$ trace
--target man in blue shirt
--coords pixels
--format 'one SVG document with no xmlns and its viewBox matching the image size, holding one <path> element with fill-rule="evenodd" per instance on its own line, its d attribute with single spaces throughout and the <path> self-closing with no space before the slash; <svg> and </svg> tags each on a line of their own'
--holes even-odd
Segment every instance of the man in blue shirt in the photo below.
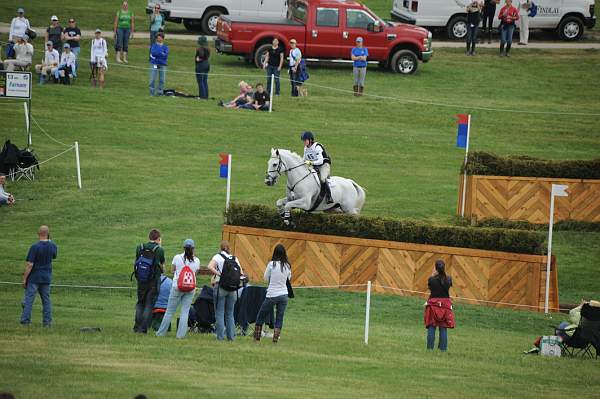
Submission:
<svg viewBox="0 0 600 399">
<path fill-rule="evenodd" d="M 353 88 L 354 96 L 362 96 L 366 74 L 367 67 L 368 49 L 365 47 L 363 47 L 363 37 L 357 37 L 356 42 L 356 47 L 353 48 L 351 52 L 351 58 L 353 62 L 354 88 Z"/>
<path fill-rule="evenodd" d="M 48 328 L 52 322 L 50 292 L 50 286 L 52 274 L 52 260 L 56 258 L 57 254 L 57 246 L 50 239 L 49 230 L 48 226 L 42 225 L 38 231 L 39 241 L 31 246 L 27 255 L 25 271 L 23 277 L 23 286 L 25 289 L 25 295 L 23 301 L 23 310 L 20 323 L 26 325 L 31 324 L 31 316 L 32 308 L 36 293 L 39 293 L 43 307 L 43 325 Z"/>
<path fill-rule="evenodd" d="M 150 52 L 150 59 L 151 67 L 149 87 L 151 96 L 157 95 L 159 96 L 163 95 L 164 86 L 166 74 L 167 62 L 169 51 L 169 47 L 164 42 L 164 33 L 159 31 L 156 35 L 155 42 L 151 47 Z M 155 90 L 155 83 L 158 74 L 158 88 Z"/>
</svg>

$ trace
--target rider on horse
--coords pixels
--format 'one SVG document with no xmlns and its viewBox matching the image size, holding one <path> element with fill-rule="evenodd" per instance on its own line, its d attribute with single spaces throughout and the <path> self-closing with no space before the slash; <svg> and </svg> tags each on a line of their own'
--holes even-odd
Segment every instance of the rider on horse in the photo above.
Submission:
<svg viewBox="0 0 600 399">
<path fill-rule="evenodd" d="M 318 173 L 320 182 L 325 189 L 327 203 L 333 203 L 331 192 L 328 182 L 330 175 L 330 170 L 331 160 L 322 144 L 316 142 L 313 133 L 309 131 L 304 131 L 300 139 L 304 142 L 304 159 L 306 164 L 310 167 L 312 166 Z"/>
</svg>

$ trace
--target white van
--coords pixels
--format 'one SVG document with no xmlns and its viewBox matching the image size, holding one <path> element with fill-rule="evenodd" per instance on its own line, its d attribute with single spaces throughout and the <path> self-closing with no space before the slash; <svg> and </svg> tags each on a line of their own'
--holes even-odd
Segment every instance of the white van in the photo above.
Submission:
<svg viewBox="0 0 600 399">
<path fill-rule="evenodd" d="M 146 11 L 149 15 L 151 13 L 155 4 L 160 4 L 161 10 L 167 21 L 178 23 L 183 23 L 186 28 L 191 31 L 201 31 L 206 34 L 216 34 L 216 22 L 219 16 L 223 14 L 244 17 L 281 17 L 286 15 L 287 9 L 287 0 L 148 0 Z"/>
<path fill-rule="evenodd" d="M 393 19 L 429 28 L 438 27 L 446 27 L 449 38 L 457 40 L 466 38 L 466 14 L 465 7 L 468 0 L 394 0 L 391 14 Z M 594 0 L 532 0 L 538 7 L 536 16 L 529 19 L 529 29 L 539 29 L 556 30 L 561 39 L 571 41 L 580 39 L 584 32 L 585 27 L 592 28 L 595 24 L 596 18 L 594 14 Z M 497 18 L 500 8 L 505 4 L 502 0 L 496 7 L 496 15 L 494 19 L 494 27 L 498 26 L 500 22 Z"/>
</svg>

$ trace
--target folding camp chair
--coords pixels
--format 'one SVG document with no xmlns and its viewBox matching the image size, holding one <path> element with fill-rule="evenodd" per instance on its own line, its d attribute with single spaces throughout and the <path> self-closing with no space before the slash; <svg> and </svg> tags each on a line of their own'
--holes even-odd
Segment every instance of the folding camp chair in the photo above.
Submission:
<svg viewBox="0 0 600 399">
<path fill-rule="evenodd" d="M 555 328 L 555 334 L 562 333 L 567 337 L 561 342 L 561 349 L 565 356 L 569 357 L 596 358 L 600 357 L 600 308 L 591 306 L 587 303 L 582 305 L 581 312 L 581 319 L 578 326 L 570 328 Z M 596 352 L 594 357 L 593 348 Z"/>
<path fill-rule="evenodd" d="M 16 170 L 14 173 L 14 179 L 18 181 L 24 178 L 31 181 L 35 180 L 35 173 L 36 167 L 39 171 L 39 167 L 37 159 L 33 151 L 25 149 L 19 152 L 16 166 Z"/>
</svg>

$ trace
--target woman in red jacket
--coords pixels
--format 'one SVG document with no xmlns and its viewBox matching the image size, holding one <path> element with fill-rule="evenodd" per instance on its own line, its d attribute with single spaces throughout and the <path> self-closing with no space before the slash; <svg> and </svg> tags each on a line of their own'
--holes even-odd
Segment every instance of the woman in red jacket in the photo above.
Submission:
<svg viewBox="0 0 600 399">
<path fill-rule="evenodd" d="M 515 22 L 519 20 L 519 16 L 518 11 L 512 4 L 512 0 L 505 0 L 505 5 L 501 9 L 498 16 L 501 22 L 500 27 L 501 40 L 500 45 L 500 56 L 510 57 L 509 53 L 511 48 L 512 43 L 512 39 L 513 33 L 515 29 Z"/>
<path fill-rule="evenodd" d="M 428 280 L 428 285 L 430 292 L 430 296 L 425 307 L 424 320 L 427 331 L 427 350 L 433 350 L 434 348 L 436 327 L 439 328 L 439 343 L 438 348 L 442 351 L 447 351 L 448 342 L 447 333 L 447 328 L 454 328 L 455 324 L 451 300 L 449 294 L 449 290 L 452 285 L 452 279 L 445 272 L 445 263 L 441 260 L 437 260 L 435 264 L 435 270 L 432 276 Z"/>
</svg>

